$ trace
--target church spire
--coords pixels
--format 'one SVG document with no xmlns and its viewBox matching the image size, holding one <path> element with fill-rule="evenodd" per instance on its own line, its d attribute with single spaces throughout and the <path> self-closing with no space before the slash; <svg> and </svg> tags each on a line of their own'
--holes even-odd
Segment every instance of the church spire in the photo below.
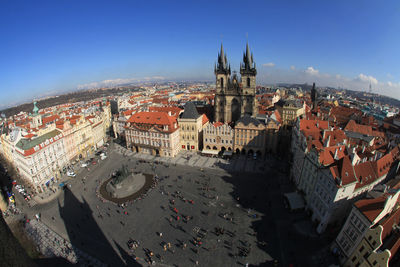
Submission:
<svg viewBox="0 0 400 267">
<path fill-rule="evenodd" d="M 248 43 L 247 41 L 246 46 L 246 50 L 243 54 L 243 61 L 241 64 L 241 74 L 246 72 L 247 73 L 251 73 L 255 75 L 256 74 L 256 70 L 254 61 L 253 60 L 253 55 L 250 50 Z"/>
<path fill-rule="evenodd" d="M 230 68 L 228 65 L 226 54 L 224 52 L 223 45 L 221 42 L 221 50 L 218 54 L 218 62 L 216 67 L 215 68 L 215 73 L 231 74 L 230 73 Z"/>
</svg>

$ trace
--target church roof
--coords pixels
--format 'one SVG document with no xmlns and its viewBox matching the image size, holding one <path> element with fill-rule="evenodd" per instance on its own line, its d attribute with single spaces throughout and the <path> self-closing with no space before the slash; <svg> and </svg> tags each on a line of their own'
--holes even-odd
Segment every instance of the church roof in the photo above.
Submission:
<svg viewBox="0 0 400 267">
<path fill-rule="evenodd" d="M 246 126 L 250 124 L 250 123 L 256 126 L 260 125 L 258 124 L 263 124 L 260 121 L 254 118 L 247 115 L 246 115 L 242 117 L 236 122 L 236 126 L 239 123 L 241 123 L 245 125 Z"/>
<path fill-rule="evenodd" d="M 184 119 L 197 119 L 200 115 L 197 110 L 193 102 L 190 101 L 185 104 L 184 111 L 181 115 L 181 118 Z"/>
</svg>

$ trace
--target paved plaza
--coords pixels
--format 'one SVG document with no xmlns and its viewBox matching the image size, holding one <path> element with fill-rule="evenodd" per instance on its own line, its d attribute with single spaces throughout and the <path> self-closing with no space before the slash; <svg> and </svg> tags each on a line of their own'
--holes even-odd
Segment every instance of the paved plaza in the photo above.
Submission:
<svg viewBox="0 0 400 267">
<path fill-rule="evenodd" d="M 298 266 L 319 266 L 323 260 L 312 256 L 313 252 L 317 254 L 325 243 L 310 233 L 297 231 L 295 226 L 299 222 L 304 223 L 307 219 L 304 213 L 289 213 L 284 207 L 282 194 L 293 190 L 285 174 L 278 170 L 285 170 L 285 165 L 274 159 L 263 161 L 243 157 L 230 160 L 203 157 L 192 153 L 182 153 L 176 158 L 155 158 L 149 155 L 135 154 L 115 144 L 108 150 L 108 158 L 94 167 L 80 169 L 76 177 L 69 180 L 68 185 L 55 199 L 43 204 L 38 204 L 24 211 L 30 219 L 37 213 L 41 214 L 41 223 L 50 228 L 73 247 L 85 253 L 94 262 L 111 266 L 147 266 L 150 260 L 157 266 L 243 266 L 247 263 L 251 266 L 287 266 L 291 264 Z M 119 168 L 125 163 L 129 168 L 142 173 L 152 173 L 158 176 L 157 183 L 140 197 L 123 207 L 114 203 L 102 200 L 97 194 L 99 185 L 110 177 L 111 173 Z M 135 249 L 129 249 L 128 240 L 134 240 L 140 245 Z"/>
</svg>

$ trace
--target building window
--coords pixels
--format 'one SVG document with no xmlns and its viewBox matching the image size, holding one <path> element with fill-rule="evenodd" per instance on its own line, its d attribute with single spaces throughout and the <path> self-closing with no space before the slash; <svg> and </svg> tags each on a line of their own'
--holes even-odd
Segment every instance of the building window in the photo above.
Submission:
<svg viewBox="0 0 400 267">
<path fill-rule="evenodd" d="M 360 254 L 364 249 L 364 246 L 362 246 L 359 250 Z"/>
</svg>

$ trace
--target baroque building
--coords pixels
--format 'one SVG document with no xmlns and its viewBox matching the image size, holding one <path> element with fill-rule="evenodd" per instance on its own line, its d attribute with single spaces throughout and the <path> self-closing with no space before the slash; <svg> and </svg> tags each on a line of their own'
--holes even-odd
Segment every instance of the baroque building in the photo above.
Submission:
<svg viewBox="0 0 400 267">
<path fill-rule="evenodd" d="M 193 102 L 190 101 L 185 104 L 184 111 L 179 116 L 177 120 L 180 128 L 180 143 L 183 151 L 184 150 L 201 151 L 203 146 L 203 129 L 208 122 L 208 118 L 203 114 L 199 114 Z"/>
<path fill-rule="evenodd" d="M 179 128 L 175 117 L 171 116 L 163 112 L 139 112 L 132 115 L 127 121 L 125 128 L 126 141 L 127 147 L 138 153 L 144 153 L 164 157 L 173 157 L 177 155 L 179 151 Z"/>
<path fill-rule="evenodd" d="M 256 117 L 257 113 L 256 86 L 256 76 L 257 72 L 253 57 L 247 43 L 246 50 L 243 56 L 243 61 L 240 66 L 240 72 L 241 78 L 239 79 L 235 72 L 231 78 L 231 68 L 227 61 L 227 58 L 224 52 L 222 44 L 221 45 L 221 50 L 218 56 L 218 62 L 214 69 L 214 72 L 216 76 L 216 90 L 214 102 L 215 103 L 214 112 L 215 116 L 214 119 L 218 122 L 234 122 L 245 115 L 253 116 Z"/>
</svg>

